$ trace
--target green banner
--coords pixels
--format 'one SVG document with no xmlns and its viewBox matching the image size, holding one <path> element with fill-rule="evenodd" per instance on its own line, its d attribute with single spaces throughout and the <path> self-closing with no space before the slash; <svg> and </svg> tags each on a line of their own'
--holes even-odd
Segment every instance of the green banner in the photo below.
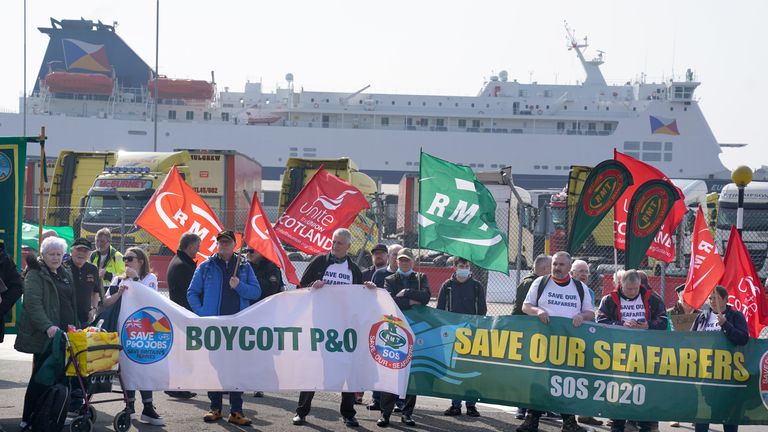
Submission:
<svg viewBox="0 0 768 432">
<path fill-rule="evenodd" d="M 13 259 L 20 271 L 21 253 L 21 228 L 23 207 L 27 137 L 0 137 L 0 203 L 3 203 L 3 209 L 0 213 L 0 237 L 3 241 L 5 250 Z M 8 333 L 14 333 L 17 320 L 17 313 L 20 303 L 19 303 L 4 317 L 3 322 Z"/>
<path fill-rule="evenodd" d="M 745 346 L 734 346 L 719 332 L 676 332 L 627 329 L 588 322 L 575 329 L 569 319 L 552 318 L 548 326 L 531 316 L 508 316 L 486 317 L 457 314 L 420 306 L 405 311 L 415 338 L 415 344 L 408 393 L 526 407 L 565 413 L 634 420 L 754 424 L 768 424 L 768 341 L 753 339 Z"/>
<path fill-rule="evenodd" d="M 421 152 L 419 195 L 419 246 L 425 248 L 444 252 L 462 257 L 482 268 L 507 274 L 509 267 L 507 237 L 497 226 L 495 218 L 496 206 L 494 198 L 484 185 L 478 181 L 471 168 L 452 163 Z"/>
<path fill-rule="evenodd" d="M 22 223 L 22 244 L 31 249 L 37 250 L 39 244 L 38 242 L 39 226 L 31 223 Z M 67 249 L 70 248 L 74 240 L 74 231 L 72 227 L 68 226 L 43 226 L 44 238 L 47 231 L 51 231 L 55 232 L 57 236 L 63 239 L 67 242 Z"/>
<path fill-rule="evenodd" d="M 632 175 L 623 163 L 610 159 L 600 163 L 591 170 L 583 186 L 576 208 L 573 220 L 572 228 L 569 232 L 567 251 L 572 254 L 576 252 L 593 231 L 610 211 L 624 192 L 632 183 Z"/>
<path fill-rule="evenodd" d="M 673 185 L 667 181 L 659 179 L 654 179 L 646 182 L 638 187 L 630 200 L 627 218 L 626 241 L 625 251 L 626 257 L 626 269 L 638 269 L 656 235 L 662 226 L 672 208 L 679 197 L 679 193 Z"/>
</svg>

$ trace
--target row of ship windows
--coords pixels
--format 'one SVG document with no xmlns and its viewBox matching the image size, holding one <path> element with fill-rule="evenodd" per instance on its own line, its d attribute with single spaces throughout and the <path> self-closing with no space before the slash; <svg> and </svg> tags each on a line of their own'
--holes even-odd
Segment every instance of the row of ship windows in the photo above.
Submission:
<svg viewBox="0 0 768 432">
<path fill-rule="evenodd" d="M 671 162 L 673 159 L 673 142 L 642 141 L 625 141 L 623 149 L 625 154 L 640 160 L 648 162 Z"/>
</svg>

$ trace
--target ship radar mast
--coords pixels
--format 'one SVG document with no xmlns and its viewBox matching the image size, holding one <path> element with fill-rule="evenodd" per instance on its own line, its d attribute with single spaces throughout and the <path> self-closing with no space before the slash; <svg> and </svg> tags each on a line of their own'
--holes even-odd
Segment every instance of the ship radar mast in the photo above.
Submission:
<svg viewBox="0 0 768 432">
<path fill-rule="evenodd" d="M 586 74 L 584 85 L 595 86 L 606 86 L 607 84 L 599 68 L 604 62 L 603 57 L 604 51 L 598 51 L 598 56 L 588 61 L 584 56 L 582 50 L 589 46 L 587 37 L 584 37 L 582 44 L 576 39 L 574 30 L 570 28 L 566 22 L 564 23 L 567 36 L 569 50 L 575 50 L 576 54 L 584 69 Z"/>
</svg>

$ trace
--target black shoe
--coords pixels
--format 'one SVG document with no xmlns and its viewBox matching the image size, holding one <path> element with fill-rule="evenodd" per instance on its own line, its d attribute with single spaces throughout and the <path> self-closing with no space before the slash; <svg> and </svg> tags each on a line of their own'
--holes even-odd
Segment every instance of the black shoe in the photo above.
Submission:
<svg viewBox="0 0 768 432">
<path fill-rule="evenodd" d="M 397 402 L 393 410 L 395 413 L 399 413 L 402 412 L 403 404 L 398 402 Z"/>
<path fill-rule="evenodd" d="M 360 425 L 359 424 L 355 417 L 344 417 L 343 420 L 344 425 L 348 427 L 357 427 Z"/>
<path fill-rule="evenodd" d="M 459 416 L 462 414 L 461 409 L 460 407 L 452 406 L 451 407 L 444 411 L 444 416 Z"/>
<path fill-rule="evenodd" d="M 563 425 L 561 429 L 562 432 L 587 432 L 587 429 L 579 425 L 576 420 L 575 416 L 570 416 L 563 420 Z"/>
<path fill-rule="evenodd" d="M 140 421 L 146 423 L 156 426 L 164 426 L 165 424 L 164 420 L 156 411 L 154 406 L 150 403 L 145 403 L 144 408 L 141 414 Z"/>
<path fill-rule="evenodd" d="M 375 400 L 365 408 L 370 411 L 380 411 L 381 409 L 380 402 Z"/>
<path fill-rule="evenodd" d="M 408 426 L 416 426 L 416 422 L 413 420 L 411 416 L 406 414 L 401 417 L 401 422 Z"/>
<path fill-rule="evenodd" d="M 467 416 L 472 417 L 480 417 L 480 413 L 477 410 L 475 406 L 467 406 L 466 408 L 466 412 Z"/>
<path fill-rule="evenodd" d="M 261 391 L 257 391 L 255 392 L 254 392 L 253 396 L 259 398 L 264 397 L 264 393 Z"/>
<path fill-rule="evenodd" d="M 131 401 L 132 402 L 128 402 L 124 411 L 129 414 L 130 418 L 132 419 L 136 418 L 135 406 L 135 402 Z"/>
<path fill-rule="evenodd" d="M 197 396 L 197 393 L 186 391 L 165 391 L 165 395 L 166 394 L 170 397 L 172 397 L 178 399 L 189 399 L 193 398 Z"/>
<path fill-rule="evenodd" d="M 534 416 L 529 411 L 526 415 L 522 424 L 516 428 L 516 432 L 538 432 L 539 422 L 539 416 Z"/>
<path fill-rule="evenodd" d="M 518 420 L 522 420 L 525 418 L 527 409 L 525 408 L 518 407 L 517 410 L 515 417 Z"/>
<path fill-rule="evenodd" d="M 546 411 L 543 415 L 543 417 L 548 418 L 560 418 L 561 416 L 560 414 L 548 411 Z"/>
<path fill-rule="evenodd" d="M 293 425 L 302 425 L 306 424 L 306 420 L 305 416 L 302 416 L 298 414 L 297 414 L 293 417 L 292 421 Z"/>
<path fill-rule="evenodd" d="M 383 427 L 381 428 L 388 427 L 390 423 L 389 417 L 383 417 L 379 418 L 376 424 L 379 427 Z"/>
</svg>

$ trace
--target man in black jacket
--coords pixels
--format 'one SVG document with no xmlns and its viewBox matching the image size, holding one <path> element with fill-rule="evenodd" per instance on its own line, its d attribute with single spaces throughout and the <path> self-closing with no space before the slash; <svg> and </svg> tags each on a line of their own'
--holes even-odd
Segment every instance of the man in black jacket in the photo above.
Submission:
<svg viewBox="0 0 768 432">
<path fill-rule="evenodd" d="M 455 256 L 452 260 L 455 271 L 453 275 L 443 283 L 438 295 L 437 308 L 457 313 L 483 316 L 487 313 L 486 290 L 482 283 L 472 277 L 470 262 L 463 258 Z M 461 416 L 461 399 L 455 399 L 451 401 L 451 407 L 444 411 L 444 416 Z M 479 417 L 480 415 L 476 408 L 476 403 L 473 399 L 465 401 L 467 415 L 471 417 Z"/>
<path fill-rule="evenodd" d="M 397 257 L 398 269 L 396 273 L 385 278 L 384 287 L 390 293 L 401 310 L 407 310 L 413 305 L 427 305 L 431 297 L 428 280 L 425 274 L 414 271 L 415 258 L 411 249 L 405 248 L 400 250 Z M 377 422 L 377 426 L 382 427 L 388 426 L 390 416 L 394 409 L 398 395 L 382 392 L 380 401 L 382 416 Z M 409 426 L 416 426 L 412 416 L 416 401 L 416 395 L 406 395 L 402 413 L 401 422 Z"/>
<path fill-rule="evenodd" d="M 176 253 L 170 262 L 167 271 L 167 281 L 169 288 L 169 297 L 175 303 L 191 311 L 192 310 L 188 302 L 187 296 L 187 292 L 196 268 L 196 264 L 195 259 L 199 250 L 201 242 L 201 238 L 196 234 L 188 232 L 181 236 L 178 248 Z M 172 397 L 182 399 L 189 399 L 195 397 L 196 393 L 185 391 L 166 391 L 165 393 Z"/>
<path fill-rule="evenodd" d="M 300 281 L 300 287 L 305 288 L 310 287 L 318 289 L 326 285 L 355 285 L 362 284 L 369 288 L 375 289 L 377 287 L 371 282 L 363 283 L 361 271 L 347 254 L 351 244 L 352 236 L 349 230 L 341 228 L 335 231 L 332 238 L 332 244 L 330 253 L 316 256 L 309 264 Z M 349 427 L 358 427 L 359 423 L 355 417 L 356 413 L 354 408 L 355 400 L 355 392 L 342 392 L 340 411 L 345 425 Z M 311 391 L 302 391 L 300 394 L 296 414 L 292 420 L 294 425 L 304 425 L 311 408 L 311 403 L 315 393 Z"/>
<path fill-rule="evenodd" d="M 270 296 L 284 291 L 284 284 L 280 268 L 274 263 L 265 258 L 257 251 L 247 246 L 243 252 L 251 266 L 260 284 L 262 294 L 258 300 L 252 300 L 250 304 L 254 304 Z"/>
<path fill-rule="evenodd" d="M 373 276 L 376 271 L 386 268 L 388 263 L 388 249 L 386 245 L 380 243 L 371 248 L 372 260 L 373 264 L 362 272 L 363 281 L 373 281 Z"/>
<path fill-rule="evenodd" d="M 0 343 L 3 342 L 5 330 L 5 316 L 13 307 L 17 300 L 21 297 L 23 290 L 23 283 L 15 264 L 10 256 L 5 252 L 4 241 L 0 238 Z"/>
<path fill-rule="evenodd" d="M 77 292 L 77 303 L 76 307 L 78 316 L 78 321 L 84 325 L 92 322 L 94 318 L 99 302 L 103 300 L 104 294 L 102 285 L 97 267 L 88 261 L 92 248 L 91 242 L 84 238 L 79 238 L 73 242 L 70 251 L 70 259 L 63 264 L 72 274 L 75 288 Z"/>
</svg>

